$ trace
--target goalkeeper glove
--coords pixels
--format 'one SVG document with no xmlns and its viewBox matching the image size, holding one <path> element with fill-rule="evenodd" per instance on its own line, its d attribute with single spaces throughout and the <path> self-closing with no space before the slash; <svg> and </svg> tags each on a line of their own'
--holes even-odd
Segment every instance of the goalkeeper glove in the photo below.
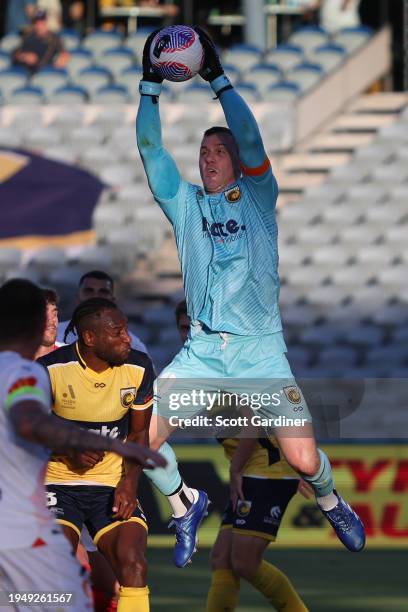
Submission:
<svg viewBox="0 0 408 612">
<path fill-rule="evenodd" d="M 157 104 L 159 94 L 160 95 L 163 79 L 154 69 L 150 59 L 150 50 L 152 42 L 159 30 L 157 29 L 149 35 L 144 45 L 142 62 L 143 74 L 142 80 L 140 81 L 139 88 L 139 92 L 143 95 L 151 96 L 154 104 Z"/>
<path fill-rule="evenodd" d="M 160 30 L 157 29 L 150 34 L 146 40 L 143 51 L 142 65 L 143 69 L 143 80 L 148 82 L 161 83 L 163 82 L 163 78 L 155 71 L 150 59 L 150 50 L 152 42 L 154 38 Z"/>
<path fill-rule="evenodd" d="M 202 78 L 210 83 L 217 78 L 224 75 L 224 71 L 214 44 L 208 34 L 200 27 L 195 27 L 194 29 L 198 35 L 204 51 L 204 60 L 202 69 L 199 73 Z"/>
</svg>

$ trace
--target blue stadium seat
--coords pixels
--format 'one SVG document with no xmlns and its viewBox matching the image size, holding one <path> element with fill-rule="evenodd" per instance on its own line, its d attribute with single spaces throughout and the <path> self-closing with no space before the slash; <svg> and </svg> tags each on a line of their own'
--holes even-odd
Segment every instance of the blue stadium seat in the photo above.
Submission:
<svg viewBox="0 0 408 612">
<path fill-rule="evenodd" d="M 14 89 L 9 97 L 9 104 L 27 104 L 36 105 L 43 104 L 45 100 L 45 93 L 43 89 L 39 87 L 35 87 L 29 85 L 21 87 Z"/>
<path fill-rule="evenodd" d="M 303 93 L 312 87 L 320 80 L 324 73 L 323 68 L 318 64 L 311 63 L 307 62 L 302 62 L 289 71 L 288 78 L 292 81 L 298 84 Z"/>
<path fill-rule="evenodd" d="M 48 102 L 55 104 L 80 104 L 85 103 L 88 99 L 89 93 L 85 87 L 83 87 L 72 85 L 66 85 L 58 88 L 54 91 L 48 96 Z"/>
<path fill-rule="evenodd" d="M 85 68 L 90 67 L 93 62 L 93 55 L 91 51 L 80 47 L 70 50 L 69 60 L 66 67 L 71 77 L 71 78 L 75 78 L 79 72 Z"/>
<path fill-rule="evenodd" d="M 54 90 L 67 84 L 68 80 L 68 71 L 64 69 L 49 66 L 42 69 L 31 78 L 30 84 L 35 87 L 40 87 L 43 89 L 46 96 L 52 93 Z"/>
<path fill-rule="evenodd" d="M 20 35 L 16 32 L 12 32 L 14 33 L 10 33 L 3 37 L 0 41 L 0 48 L 3 50 L 7 52 L 11 52 L 15 50 L 20 44 L 21 43 L 21 39 Z"/>
<path fill-rule="evenodd" d="M 144 45 L 149 34 L 153 32 L 157 28 L 147 27 L 142 27 L 137 29 L 137 31 L 130 34 L 124 42 L 124 45 L 128 48 L 132 49 L 136 57 L 137 61 L 141 64 Z"/>
<path fill-rule="evenodd" d="M 201 83 L 193 83 L 185 88 L 186 99 L 188 99 L 190 104 L 194 101 L 201 101 L 208 102 L 209 98 L 209 93 L 207 84 Z"/>
<path fill-rule="evenodd" d="M 351 28 L 346 28 L 337 33 L 334 38 L 335 43 L 343 46 L 349 53 L 353 52 L 361 46 L 371 37 L 373 33 L 372 29 L 366 26 L 361 26 L 357 27 Z"/>
<path fill-rule="evenodd" d="M 331 43 L 316 47 L 310 52 L 309 57 L 310 61 L 320 64 L 327 73 L 337 67 L 347 56 L 347 50 L 341 45 Z"/>
<path fill-rule="evenodd" d="M 130 67 L 122 70 L 120 74 L 116 75 L 115 82 L 118 84 L 123 85 L 127 87 L 131 90 L 135 89 L 135 91 L 138 87 L 139 82 L 142 77 L 142 68 L 134 65 Z"/>
<path fill-rule="evenodd" d="M 325 44 L 329 42 L 329 35 L 326 30 L 318 26 L 311 25 L 309 26 L 301 27 L 292 34 L 289 39 L 289 43 L 302 47 L 306 56 L 317 46 Z"/>
<path fill-rule="evenodd" d="M 234 65 L 226 63 L 223 63 L 223 67 L 225 72 L 233 85 L 234 84 L 240 79 L 240 71 Z"/>
<path fill-rule="evenodd" d="M 0 282 L 3 282 L 7 273 L 10 269 L 17 269 L 20 267 L 22 260 L 22 252 L 20 249 L 13 247 L 2 247 L 0 250 Z"/>
<path fill-rule="evenodd" d="M 20 67 L 13 67 L 0 71 L 0 91 L 5 101 L 7 100 L 12 91 L 18 88 L 26 85 L 28 77 L 28 72 L 24 68 Z"/>
<path fill-rule="evenodd" d="M 95 104 L 103 104 L 124 103 L 128 103 L 130 100 L 130 96 L 128 88 L 122 85 L 108 85 L 98 89 L 97 91 L 92 93 L 91 98 L 91 102 Z"/>
<path fill-rule="evenodd" d="M 80 45 L 80 40 L 81 42 L 80 35 L 75 30 L 69 29 L 63 29 L 59 34 L 63 44 L 64 48 L 69 51 L 76 48 Z"/>
<path fill-rule="evenodd" d="M 10 56 L 8 52 L 3 50 L 0 50 L 0 70 L 4 70 L 10 67 Z"/>
<path fill-rule="evenodd" d="M 261 94 L 256 84 L 238 81 L 235 86 L 236 91 L 248 102 L 259 102 L 261 99 Z"/>
<path fill-rule="evenodd" d="M 298 84 L 293 82 L 287 81 L 282 81 L 282 82 L 271 86 L 265 91 L 263 97 L 264 101 L 275 101 L 288 102 L 295 101 L 299 97 L 301 93 L 301 89 Z"/>
<path fill-rule="evenodd" d="M 303 57 L 303 50 L 300 46 L 288 44 L 284 44 L 272 49 L 268 50 L 264 58 L 265 63 L 271 63 L 278 66 L 283 72 L 286 72 L 302 61 Z"/>
<path fill-rule="evenodd" d="M 114 48 L 120 46 L 122 43 L 122 34 L 116 31 L 95 30 L 85 37 L 82 42 L 82 47 L 91 51 L 96 59 L 100 59 L 101 55 L 108 49 Z"/>
<path fill-rule="evenodd" d="M 282 80 L 282 72 L 278 65 L 260 63 L 249 70 L 244 77 L 245 83 L 250 83 L 256 85 L 261 95 L 272 85 Z"/>
<path fill-rule="evenodd" d="M 112 80 L 112 76 L 110 72 L 105 68 L 101 66 L 94 65 L 87 68 L 82 69 L 77 75 L 75 79 L 75 84 L 87 88 L 91 94 L 95 92 L 102 87 L 110 84 Z"/>
<path fill-rule="evenodd" d="M 237 44 L 229 48 L 223 55 L 223 62 L 230 64 L 236 67 L 236 69 L 242 73 L 260 62 L 262 57 L 262 52 L 260 48 L 253 45 L 241 44 Z"/>
<path fill-rule="evenodd" d="M 102 65 L 112 72 L 115 77 L 128 68 L 131 68 L 134 62 L 134 54 L 132 49 L 125 47 L 118 47 L 106 50 L 101 56 L 100 59 L 101 65 Z"/>
</svg>

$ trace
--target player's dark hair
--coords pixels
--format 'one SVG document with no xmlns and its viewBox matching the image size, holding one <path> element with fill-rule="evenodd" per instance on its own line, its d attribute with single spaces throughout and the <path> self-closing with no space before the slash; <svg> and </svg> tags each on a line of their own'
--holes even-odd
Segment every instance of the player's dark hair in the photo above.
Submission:
<svg viewBox="0 0 408 612">
<path fill-rule="evenodd" d="M 56 291 L 52 289 L 48 288 L 42 288 L 42 292 L 46 301 L 46 304 L 50 304 L 57 305 L 58 303 L 58 296 Z"/>
<path fill-rule="evenodd" d="M 187 307 L 186 300 L 182 300 L 176 305 L 175 312 L 176 323 L 178 327 L 181 316 L 185 315 L 188 316 L 187 311 Z"/>
<path fill-rule="evenodd" d="M 110 300 L 100 297 L 94 297 L 80 303 L 74 311 L 71 319 L 65 330 L 64 337 L 64 343 L 71 332 L 75 332 L 80 340 L 81 323 L 83 323 L 85 318 L 96 318 L 100 317 L 103 310 L 117 310 L 118 306 Z"/>
<path fill-rule="evenodd" d="M 5 344 L 19 340 L 28 340 L 44 330 L 46 315 L 46 301 L 42 289 L 30 281 L 25 279 L 12 279 L 4 284 L 0 289 L 0 343 Z"/>
<path fill-rule="evenodd" d="M 221 126 L 214 126 L 212 127 L 207 129 L 204 133 L 204 137 L 220 133 L 228 134 L 230 136 L 235 140 L 231 130 L 227 127 Z"/>
<path fill-rule="evenodd" d="M 112 277 L 110 275 L 103 271 L 97 270 L 93 270 L 82 275 L 79 281 L 79 287 L 82 285 L 85 279 L 90 278 L 98 280 L 109 281 L 112 286 L 112 291 L 114 287 L 114 281 Z"/>
</svg>

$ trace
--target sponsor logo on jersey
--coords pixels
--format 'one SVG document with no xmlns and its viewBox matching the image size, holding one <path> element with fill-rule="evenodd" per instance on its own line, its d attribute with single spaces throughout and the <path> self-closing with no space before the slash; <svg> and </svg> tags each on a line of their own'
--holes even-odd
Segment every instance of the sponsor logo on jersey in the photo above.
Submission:
<svg viewBox="0 0 408 612">
<path fill-rule="evenodd" d="M 103 425 L 99 428 L 90 428 L 88 431 L 107 437 L 112 438 L 117 438 L 119 435 L 119 427 L 115 426 L 111 428 L 106 425 Z"/>
<path fill-rule="evenodd" d="M 225 222 L 219 222 L 209 223 L 206 217 L 202 217 L 202 227 L 203 237 L 214 237 L 219 239 L 215 242 L 222 243 L 229 243 L 241 238 L 245 235 L 246 230 L 246 226 L 241 224 L 235 219 L 230 219 Z"/>
<path fill-rule="evenodd" d="M 241 198 L 241 194 L 240 187 L 237 185 L 224 192 L 224 195 L 227 201 L 232 204 L 238 202 Z"/>
<path fill-rule="evenodd" d="M 76 400 L 76 396 L 72 385 L 67 385 L 68 393 L 64 392 L 62 395 L 61 403 L 63 407 L 68 408 L 75 408 Z"/>
<path fill-rule="evenodd" d="M 293 404 L 300 404 L 302 399 L 299 390 L 296 386 L 287 386 L 289 387 L 284 387 L 283 390 L 288 400 Z"/>
<path fill-rule="evenodd" d="M 238 516 L 243 517 L 247 517 L 249 514 L 251 510 L 252 502 L 250 501 L 242 500 L 238 500 L 236 512 Z"/>
<path fill-rule="evenodd" d="M 124 388 L 120 390 L 120 394 L 121 404 L 124 408 L 130 408 L 133 404 L 135 402 L 136 396 L 136 388 L 134 387 L 130 387 L 128 388 Z"/>
<path fill-rule="evenodd" d="M 96 382 L 95 384 L 94 382 L 94 387 L 97 388 L 105 388 L 106 386 L 106 384 L 102 382 Z"/>
</svg>

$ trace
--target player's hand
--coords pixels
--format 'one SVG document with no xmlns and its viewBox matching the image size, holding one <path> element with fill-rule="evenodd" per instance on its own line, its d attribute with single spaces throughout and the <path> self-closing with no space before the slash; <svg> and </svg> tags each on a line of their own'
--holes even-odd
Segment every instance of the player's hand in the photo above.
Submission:
<svg viewBox="0 0 408 612">
<path fill-rule="evenodd" d="M 308 483 L 302 479 L 299 482 L 298 488 L 297 492 L 307 499 L 309 499 L 316 496 L 315 495 L 314 490 L 312 486 Z"/>
<path fill-rule="evenodd" d="M 195 27 L 194 29 L 197 33 L 199 35 L 200 41 L 204 50 L 204 59 L 203 66 L 199 74 L 205 81 L 211 82 L 218 77 L 224 74 L 224 70 L 221 64 L 220 59 L 214 44 L 208 34 L 201 27 Z"/>
<path fill-rule="evenodd" d="M 133 462 L 140 465 L 144 468 L 166 467 L 167 463 L 166 459 L 160 453 L 142 445 L 128 441 L 129 442 L 124 443 L 119 440 L 115 440 L 114 443 L 110 450 L 118 454 L 128 461 Z"/>
<path fill-rule="evenodd" d="M 128 520 L 132 515 L 137 506 L 137 500 L 135 490 L 133 484 L 124 478 L 116 487 L 114 495 L 114 501 L 112 509 L 114 513 L 113 518 L 120 520 Z"/>
<path fill-rule="evenodd" d="M 238 500 L 244 500 L 244 496 L 242 486 L 242 472 L 230 471 L 230 498 L 234 512 L 237 506 Z"/>
<path fill-rule="evenodd" d="M 75 469 L 88 469 L 92 468 L 103 459 L 104 455 L 104 451 L 85 451 L 71 454 L 69 458 L 69 462 L 71 466 Z"/>
<path fill-rule="evenodd" d="M 159 28 L 150 34 L 146 40 L 143 51 L 142 65 L 143 69 L 143 80 L 151 82 L 162 83 L 163 79 L 154 69 L 151 62 L 150 57 L 150 52 L 151 44 L 154 38 L 159 31 Z"/>
</svg>

